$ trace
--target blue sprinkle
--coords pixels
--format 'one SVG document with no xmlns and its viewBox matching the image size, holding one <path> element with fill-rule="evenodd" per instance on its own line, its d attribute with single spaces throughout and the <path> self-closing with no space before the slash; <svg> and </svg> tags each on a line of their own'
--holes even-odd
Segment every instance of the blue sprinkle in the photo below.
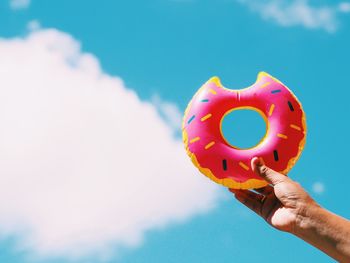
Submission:
<svg viewBox="0 0 350 263">
<path fill-rule="evenodd" d="M 277 161 L 279 160 L 278 151 L 276 150 L 273 151 L 274 156 L 274 160 Z"/>
<path fill-rule="evenodd" d="M 291 111 L 294 111 L 294 108 L 291 102 L 289 101 L 288 100 L 288 105 Z"/>
<path fill-rule="evenodd" d="M 222 164 L 224 172 L 225 171 L 227 171 L 227 161 L 225 158 L 223 161 L 222 159 Z"/>
<path fill-rule="evenodd" d="M 281 90 L 272 90 L 271 93 L 273 94 L 281 92 Z"/>
<path fill-rule="evenodd" d="M 208 99 L 205 99 L 201 100 L 201 102 L 209 102 L 209 100 Z"/>
<path fill-rule="evenodd" d="M 189 124 L 194 120 L 195 116 L 194 114 L 188 121 L 188 125 Z"/>
</svg>

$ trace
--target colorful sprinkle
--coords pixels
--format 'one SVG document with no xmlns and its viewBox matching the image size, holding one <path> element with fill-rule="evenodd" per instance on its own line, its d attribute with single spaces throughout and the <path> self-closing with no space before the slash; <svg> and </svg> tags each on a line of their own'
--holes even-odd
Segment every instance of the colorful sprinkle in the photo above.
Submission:
<svg viewBox="0 0 350 263">
<path fill-rule="evenodd" d="M 278 133 L 280 134 L 277 134 L 278 137 L 283 139 L 287 139 L 288 137 L 286 135 L 282 134 Z"/>
<path fill-rule="evenodd" d="M 200 137 L 196 137 L 191 140 L 190 141 L 191 144 L 200 140 Z"/>
<path fill-rule="evenodd" d="M 209 89 L 209 90 L 212 94 L 216 95 L 218 93 L 213 89 Z"/>
<path fill-rule="evenodd" d="M 279 160 L 279 158 L 277 150 L 274 150 L 273 152 L 274 156 L 274 160 L 277 161 Z"/>
<path fill-rule="evenodd" d="M 301 131 L 301 128 L 299 126 L 292 124 L 291 123 L 290 127 L 296 130 Z"/>
<path fill-rule="evenodd" d="M 244 169 L 248 171 L 249 169 L 249 167 L 245 164 L 243 162 L 239 162 L 239 165 Z"/>
<path fill-rule="evenodd" d="M 288 105 L 291 111 L 294 111 L 294 108 L 291 102 L 289 101 L 288 100 Z"/>
<path fill-rule="evenodd" d="M 206 150 L 212 147 L 215 143 L 213 140 L 212 142 L 211 142 L 205 146 L 205 150 Z"/>
<path fill-rule="evenodd" d="M 271 93 L 273 94 L 281 92 L 281 90 L 272 90 Z"/>
<path fill-rule="evenodd" d="M 202 122 L 212 117 L 212 114 L 208 114 L 203 117 L 201 119 Z"/>
<path fill-rule="evenodd" d="M 209 99 L 204 99 L 202 100 L 200 101 L 202 102 L 209 102 Z"/>
<path fill-rule="evenodd" d="M 261 88 L 264 88 L 271 84 L 270 82 L 267 82 L 263 84 L 262 83 Z"/>
<path fill-rule="evenodd" d="M 195 119 L 195 115 L 194 115 L 188 120 L 188 124 L 189 124 Z"/>
<path fill-rule="evenodd" d="M 222 160 L 222 162 L 223 170 L 226 171 L 227 169 L 227 160 L 223 159 L 225 160 Z"/>
<path fill-rule="evenodd" d="M 269 112 L 269 116 L 271 116 L 275 108 L 275 106 L 273 103 L 270 107 Z"/>
</svg>

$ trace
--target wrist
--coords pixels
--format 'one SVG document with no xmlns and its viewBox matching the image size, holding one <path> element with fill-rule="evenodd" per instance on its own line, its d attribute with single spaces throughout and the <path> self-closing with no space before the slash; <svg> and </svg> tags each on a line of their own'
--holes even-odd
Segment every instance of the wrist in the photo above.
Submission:
<svg viewBox="0 0 350 263">
<path fill-rule="evenodd" d="M 350 262 L 350 221 L 336 215 L 321 207 L 314 201 L 302 208 L 298 214 L 294 230 L 292 233 L 310 244 L 318 248 L 336 260 L 342 262 Z"/>
<path fill-rule="evenodd" d="M 302 237 L 309 234 L 307 233 L 318 227 L 319 221 L 323 219 L 322 218 L 326 212 L 326 210 L 319 205 L 313 200 L 312 199 L 307 202 L 308 203 L 301 204 L 297 212 L 296 220 L 294 230 L 293 228 L 292 234 L 296 235 L 297 236 Z"/>
</svg>

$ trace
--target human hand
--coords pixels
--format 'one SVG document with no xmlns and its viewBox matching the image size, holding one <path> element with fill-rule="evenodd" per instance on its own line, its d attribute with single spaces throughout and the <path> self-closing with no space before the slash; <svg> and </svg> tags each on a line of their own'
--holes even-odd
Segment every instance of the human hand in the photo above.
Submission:
<svg viewBox="0 0 350 263">
<path fill-rule="evenodd" d="M 247 190 L 243 190 L 229 189 L 235 195 L 236 199 L 245 205 L 266 220 L 271 225 L 277 229 L 291 233 L 295 233 L 297 227 L 304 216 L 306 209 L 312 205 L 318 206 L 316 202 L 312 199 L 300 185 L 289 178 L 288 177 L 273 170 L 264 165 L 259 158 L 253 158 L 251 162 L 251 166 L 254 171 L 268 182 L 270 185 L 258 189 L 254 189 L 255 192 Z"/>
<path fill-rule="evenodd" d="M 339 262 L 350 262 L 350 221 L 332 213 L 318 205 L 306 192 L 300 185 L 284 175 L 272 170 L 266 166 L 257 158 L 253 158 L 251 162 L 251 166 L 254 171 L 268 182 L 271 185 L 258 189 L 254 189 L 255 192 L 247 190 L 240 190 L 230 189 L 238 200 L 266 220 L 271 225 L 277 229 L 291 233 L 319 249 Z"/>
</svg>

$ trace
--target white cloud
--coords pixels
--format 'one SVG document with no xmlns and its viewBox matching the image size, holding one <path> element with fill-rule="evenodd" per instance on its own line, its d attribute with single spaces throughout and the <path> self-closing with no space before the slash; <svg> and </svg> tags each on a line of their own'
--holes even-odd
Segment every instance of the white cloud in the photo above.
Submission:
<svg viewBox="0 0 350 263">
<path fill-rule="evenodd" d="M 10 0 L 10 6 L 11 8 L 16 10 L 17 9 L 24 9 L 29 7 L 31 2 L 31 0 Z"/>
<path fill-rule="evenodd" d="M 324 193 L 325 189 L 325 187 L 323 183 L 319 182 L 315 182 L 312 186 L 312 188 L 313 192 L 317 194 L 321 194 Z"/>
<path fill-rule="evenodd" d="M 30 31 L 35 31 L 40 29 L 41 28 L 41 24 L 40 24 L 39 20 L 32 20 L 28 22 L 27 25 L 27 29 Z"/>
<path fill-rule="evenodd" d="M 303 26 L 310 29 L 322 29 L 332 33 L 337 30 L 339 24 L 338 19 L 339 12 L 343 12 L 348 9 L 347 3 L 342 3 L 339 7 L 335 6 L 312 6 L 308 0 L 236 0 L 246 5 L 255 12 L 259 13 L 262 17 L 264 19 L 273 21 L 282 26 L 290 27 L 291 26 Z"/>
<path fill-rule="evenodd" d="M 341 3 L 340 3 L 338 7 L 340 12 L 346 13 L 350 13 L 350 2 L 343 2 Z"/>
<path fill-rule="evenodd" d="M 168 124 L 175 132 L 175 134 L 179 134 L 179 127 L 181 127 L 182 121 L 182 115 L 178 108 L 174 103 L 168 102 L 163 101 L 158 95 L 154 95 L 152 98 L 152 102 L 156 107 L 163 118 Z"/>
<path fill-rule="evenodd" d="M 0 235 L 20 235 L 19 248 L 33 251 L 36 255 L 76 257 L 93 254 L 106 255 L 118 246 L 136 246 L 141 243 L 145 231 L 163 227 L 172 222 L 180 222 L 212 208 L 218 197 L 217 187 L 203 176 L 199 175 L 186 155 L 181 142 L 173 136 L 171 128 L 160 117 L 153 103 L 141 101 L 135 92 L 126 88 L 122 80 L 103 73 L 96 58 L 92 54 L 81 53 L 79 43 L 67 34 L 54 30 L 41 30 L 30 33 L 27 38 L 0 39 L 0 124 Z M 163 103 L 159 100 L 159 105 L 165 105 L 166 113 L 174 123 L 178 122 L 174 105 Z"/>
</svg>

